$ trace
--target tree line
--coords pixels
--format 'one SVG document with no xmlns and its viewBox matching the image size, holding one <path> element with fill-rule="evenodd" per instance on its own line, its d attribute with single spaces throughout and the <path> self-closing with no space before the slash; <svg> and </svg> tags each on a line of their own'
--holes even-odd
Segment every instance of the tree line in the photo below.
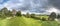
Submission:
<svg viewBox="0 0 60 26">
<path fill-rule="evenodd" d="M 28 18 L 33 18 L 40 19 L 37 17 L 36 16 L 35 14 L 30 14 L 27 12 L 25 16 L 25 14 L 21 14 L 21 13 L 20 9 L 19 11 L 17 11 L 14 9 L 11 11 L 9 10 L 5 7 L 1 9 L 0 12 L 0 18 L 4 18 L 12 16 L 13 17 L 18 16 L 22 17 L 20 16 L 24 16 Z M 48 20 L 54 20 L 56 17 L 57 19 L 60 18 L 60 14 L 56 15 L 56 14 L 57 13 L 53 12 L 49 15 Z M 42 20 L 45 20 L 45 18 L 42 18 Z"/>
<path fill-rule="evenodd" d="M 3 18 L 13 16 L 11 17 L 18 16 L 22 16 L 21 13 L 21 11 L 17 11 L 14 9 L 11 11 L 9 10 L 5 7 L 1 9 L 0 12 L 0 18 Z"/>
<path fill-rule="evenodd" d="M 0 12 L 0 16 L 8 16 L 6 17 L 15 16 L 23 16 L 28 17 L 32 16 L 31 17 L 35 15 L 36 14 L 32 14 L 30 15 L 29 13 L 26 13 L 26 15 L 21 13 L 21 11 L 20 10 L 16 11 L 15 9 L 12 9 L 12 11 L 9 10 L 5 7 L 1 9 Z"/>
</svg>

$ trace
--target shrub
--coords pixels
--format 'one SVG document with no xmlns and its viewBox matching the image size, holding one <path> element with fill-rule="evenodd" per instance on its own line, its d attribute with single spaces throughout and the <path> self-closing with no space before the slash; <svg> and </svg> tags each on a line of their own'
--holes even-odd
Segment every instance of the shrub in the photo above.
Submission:
<svg viewBox="0 0 60 26">
<path fill-rule="evenodd" d="M 42 21 L 46 21 L 46 18 L 42 17 Z"/>
<path fill-rule="evenodd" d="M 2 19 L 5 19 L 7 17 L 4 15 L 0 15 L 1 20 Z"/>
<path fill-rule="evenodd" d="M 32 19 L 33 18 L 35 17 L 35 14 L 32 14 L 30 15 Z"/>
</svg>

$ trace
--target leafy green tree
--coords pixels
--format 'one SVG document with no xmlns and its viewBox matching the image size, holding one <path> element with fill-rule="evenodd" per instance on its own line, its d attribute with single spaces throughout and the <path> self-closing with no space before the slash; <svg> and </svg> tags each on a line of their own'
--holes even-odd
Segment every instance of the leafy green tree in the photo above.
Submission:
<svg viewBox="0 0 60 26">
<path fill-rule="evenodd" d="M 30 15 L 27 11 L 26 16 L 28 19 L 30 16 Z"/>
<path fill-rule="evenodd" d="M 1 10 L 2 14 L 3 14 L 7 15 L 8 11 L 9 10 L 5 7 Z"/>
<path fill-rule="evenodd" d="M 7 17 L 8 16 L 10 16 L 8 17 L 13 16 L 12 13 L 13 12 L 9 10 L 8 13 Z"/>
<path fill-rule="evenodd" d="M 2 15 L 8 16 L 12 16 L 12 12 L 5 7 L 2 9 L 1 10 Z"/>
<path fill-rule="evenodd" d="M 56 17 L 56 13 L 54 12 L 52 12 L 49 17 L 49 20 L 54 20 Z"/>
<path fill-rule="evenodd" d="M 1 9 L 0 12 L 0 18 L 6 18 L 6 17 L 8 13 L 8 9 L 5 7 Z"/>
<path fill-rule="evenodd" d="M 19 11 L 15 14 L 18 16 L 22 16 L 21 11 Z"/>
<path fill-rule="evenodd" d="M 8 14 L 8 9 L 5 7 L 1 9 L 1 11 L 2 15 L 3 15 L 7 16 Z"/>
</svg>

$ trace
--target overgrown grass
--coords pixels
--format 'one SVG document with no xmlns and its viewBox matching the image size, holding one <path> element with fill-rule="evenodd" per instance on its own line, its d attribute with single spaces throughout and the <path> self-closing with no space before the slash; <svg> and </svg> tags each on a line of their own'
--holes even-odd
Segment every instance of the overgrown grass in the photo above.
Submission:
<svg viewBox="0 0 60 26">
<path fill-rule="evenodd" d="M 37 20 L 32 18 L 20 17 L 14 17 L 10 19 L 6 19 L 0 20 L 0 26 L 58 26 L 59 24 L 55 21 L 45 21 Z"/>
</svg>

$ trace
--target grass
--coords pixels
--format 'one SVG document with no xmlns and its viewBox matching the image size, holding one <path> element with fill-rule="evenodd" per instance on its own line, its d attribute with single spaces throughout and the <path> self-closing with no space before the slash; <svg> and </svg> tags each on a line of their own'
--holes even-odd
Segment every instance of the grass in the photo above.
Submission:
<svg viewBox="0 0 60 26">
<path fill-rule="evenodd" d="M 36 22 L 38 21 L 31 18 L 20 17 L 16 18 L 18 17 L 14 18 L 13 18 L 8 21 L 12 21 L 8 23 L 10 23 L 9 26 L 40 26 L 42 25 L 38 22 Z"/>
<path fill-rule="evenodd" d="M 58 26 L 58 23 L 55 21 L 45 21 L 37 20 L 32 18 L 20 17 L 14 17 L 10 19 L 6 19 L 0 20 L 0 26 Z"/>
</svg>

